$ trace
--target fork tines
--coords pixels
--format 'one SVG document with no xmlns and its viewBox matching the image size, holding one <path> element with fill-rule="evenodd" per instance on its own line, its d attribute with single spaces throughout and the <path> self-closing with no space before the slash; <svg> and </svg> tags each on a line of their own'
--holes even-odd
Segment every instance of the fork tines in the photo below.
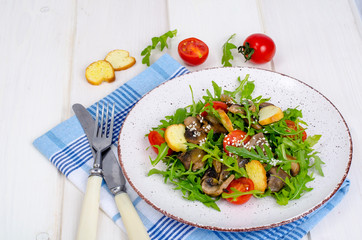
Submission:
<svg viewBox="0 0 362 240">
<path fill-rule="evenodd" d="M 111 112 L 111 116 L 109 119 L 109 103 L 107 102 L 107 104 L 103 103 L 101 112 L 101 116 L 99 116 L 99 103 L 97 103 L 96 116 L 95 126 L 94 137 L 108 138 L 108 137 L 112 138 L 113 136 L 114 115 L 115 110 L 115 106 L 114 102 L 112 108 Z M 101 118 L 100 123 L 99 122 L 99 118 Z M 106 111 L 105 109 L 106 106 Z"/>
</svg>

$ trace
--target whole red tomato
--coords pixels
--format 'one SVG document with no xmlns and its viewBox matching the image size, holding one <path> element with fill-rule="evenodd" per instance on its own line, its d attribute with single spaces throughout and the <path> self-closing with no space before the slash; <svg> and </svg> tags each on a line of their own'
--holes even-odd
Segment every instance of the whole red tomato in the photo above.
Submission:
<svg viewBox="0 0 362 240">
<path fill-rule="evenodd" d="M 209 53 L 209 49 L 207 45 L 202 41 L 196 38 L 187 38 L 180 42 L 178 46 L 178 53 L 185 63 L 191 66 L 194 66 L 202 64 L 207 58 Z"/>
<path fill-rule="evenodd" d="M 276 51 L 276 47 L 274 41 L 268 36 L 264 34 L 258 33 L 248 36 L 245 41 L 243 45 L 238 48 L 239 52 L 244 55 L 246 61 L 250 60 L 252 62 L 256 64 L 262 64 L 271 61 L 274 56 Z"/>
<path fill-rule="evenodd" d="M 242 177 L 238 179 L 235 179 L 230 183 L 225 192 L 229 193 L 233 193 L 234 191 L 230 188 L 234 188 L 237 190 L 241 192 L 247 192 L 253 190 L 254 190 L 254 185 L 252 180 L 248 178 Z M 236 198 L 237 199 L 231 198 L 226 198 L 227 201 L 234 204 L 241 204 L 245 203 L 251 198 L 252 194 L 245 194 L 247 195 L 242 195 Z"/>
</svg>

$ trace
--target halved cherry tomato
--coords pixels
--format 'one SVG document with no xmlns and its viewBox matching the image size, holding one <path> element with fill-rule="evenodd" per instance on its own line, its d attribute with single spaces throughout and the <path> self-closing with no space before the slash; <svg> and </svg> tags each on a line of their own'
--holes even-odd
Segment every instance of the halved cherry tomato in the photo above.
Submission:
<svg viewBox="0 0 362 240">
<path fill-rule="evenodd" d="M 215 110 L 220 109 L 224 110 L 226 112 L 228 111 L 227 108 L 228 107 L 226 103 L 219 101 L 213 101 L 213 107 Z M 205 117 L 206 115 L 207 117 L 207 112 L 205 111 L 201 113 L 201 116 Z M 208 104 L 207 102 L 204 107 L 206 107 L 210 106 L 209 102 Z"/>
<path fill-rule="evenodd" d="M 242 146 L 243 142 L 244 144 L 246 143 L 250 140 L 250 136 L 247 136 L 247 133 L 244 132 L 240 130 L 235 130 L 226 135 L 223 141 L 223 145 L 225 153 L 227 153 L 229 156 L 231 153 L 225 149 L 228 146 L 233 146 L 238 147 Z"/>
<path fill-rule="evenodd" d="M 148 139 L 154 151 L 158 154 L 158 149 L 153 145 L 157 145 L 160 146 L 163 142 L 164 144 L 165 140 L 159 132 L 155 131 L 151 131 L 148 136 Z M 166 155 L 171 155 L 173 153 L 172 149 L 168 149 L 168 154 Z"/>
<path fill-rule="evenodd" d="M 254 190 L 254 185 L 252 180 L 248 178 L 242 177 L 238 179 L 235 179 L 230 183 L 225 192 L 229 193 L 233 193 L 233 190 L 230 188 L 234 188 L 241 192 L 247 192 L 253 190 Z M 248 195 L 243 195 L 238 197 L 234 200 L 233 198 L 226 198 L 227 201 L 234 204 L 243 204 L 245 203 L 251 198 L 252 194 L 246 194 Z"/>
<path fill-rule="evenodd" d="M 239 52 L 243 54 L 246 60 L 249 60 L 254 63 L 258 64 L 262 64 L 271 61 L 274 56 L 276 51 L 276 47 L 274 41 L 268 36 L 264 34 L 258 33 L 248 36 L 245 41 L 243 45 L 238 48 Z"/>
<path fill-rule="evenodd" d="M 297 127 L 294 121 L 289 120 L 285 120 L 285 122 L 287 125 L 287 127 L 295 131 L 302 130 L 303 130 L 303 128 L 299 126 L 299 130 Z M 305 141 L 307 137 L 307 134 L 304 130 L 302 133 L 302 141 Z M 293 135 L 288 136 L 291 138 L 292 138 L 296 137 Z"/>
<path fill-rule="evenodd" d="M 202 41 L 196 38 L 187 38 L 180 42 L 178 46 L 178 52 L 181 58 L 187 64 L 193 66 L 199 65 L 203 63 L 207 58 L 209 53 L 209 49 L 207 45 Z"/>
</svg>

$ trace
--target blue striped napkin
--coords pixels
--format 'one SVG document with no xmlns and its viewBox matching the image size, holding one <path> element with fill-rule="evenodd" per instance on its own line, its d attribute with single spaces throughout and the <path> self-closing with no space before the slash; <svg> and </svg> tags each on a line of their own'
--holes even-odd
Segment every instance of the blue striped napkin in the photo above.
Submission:
<svg viewBox="0 0 362 240">
<path fill-rule="evenodd" d="M 288 224 L 274 228 L 259 231 L 249 232 L 228 232 L 212 231 L 198 228 L 181 223 L 167 217 L 155 210 L 136 194 L 128 184 L 126 185 L 128 193 L 152 239 L 178 239 L 187 240 L 206 239 L 210 240 L 217 239 L 300 239 L 309 231 L 329 212 L 337 205 L 348 191 L 349 187 L 349 182 L 347 179 L 336 194 L 322 207 L 305 217 Z M 35 140 L 33 145 L 78 188 L 85 193 L 87 178 L 93 163 L 91 150 L 85 134 L 77 118 L 74 116 L 69 119 L 61 123 Z M 143 72 L 120 87 L 99 102 L 115 102 L 116 106 L 115 113 L 115 123 L 113 143 L 116 145 L 121 126 L 127 114 L 138 100 L 145 94 L 160 84 L 168 80 L 189 72 L 186 68 L 181 65 L 167 54 L 165 54 L 152 65 Z M 103 210 L 121 229 L 125 230 L 123 225 L 112 195 L 103 181 L 101 189 L 101 197 L 100 206 Z M 95 118 L 96 105 L 94 104 L 87 109 Z"/>
</svg>

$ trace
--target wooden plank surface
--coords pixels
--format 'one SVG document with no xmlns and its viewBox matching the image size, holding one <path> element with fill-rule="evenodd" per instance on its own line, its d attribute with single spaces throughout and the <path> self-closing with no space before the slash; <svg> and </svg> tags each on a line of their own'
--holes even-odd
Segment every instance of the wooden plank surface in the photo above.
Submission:
<svg viewBox="0 0 362 240">
<path fill-rule="evenodd" d="M 57 171 L 32 145 L 32 141 L 41 134 L 48 130 L 67 117 L 63 110 L 65 101 L 68 97 L 69 71 L 69 61 L 71 54 L 69 47 L 69 43 L 74 25 L 74 17 L 68 13 L 73 7 L 73 1 L 49 2 L 41 1 L 1 1 L 0 20 L 1 42 L 0 46 L 1 60 L 0 68 L 1 76 L 0 86 L 1 96 L 0 106 L 1 110 L 0 127 L 1 136 L 0 153 L 1 165 L 3 170 L 0 176 L 1 201 L 0 212 L 0 239 L 35 239 L 39 236 L 47 236 L 53 239 L 58 238 L 60 230 L 61 210 L 64 179 Z"/>
<path fill-rule="evenodd" d="M 76 11 L 77 20 L 74 38 L 69 106 L 75 103 L 79 103 L 88 106 L 99 100 L 148 67 L 142 63 L 141 54 L 142 49 L 151 43 L 151 38 L 162 34 L 168 30 L 168 26 L 165 1 L 108 1 L 104 2 L 82 0 L 77 2 Z M 105 83 L 98 86 L 90 85 L 85 78 L 85 69 L 91 63 L 98 60 L 104 59 L 107 53 L 115 49 L 123 49 L 129 51 L 131 56 L 136 57 L 136 64 L 128 70 L 116 72 L 116 81 L 109 84 Z M 62 216 L 62 239 L 74 239 L 76 234 L 78 222 L 83 196 L 81 192 L 74 188 L 74 186 L 66 180 L 64 192 L 64 202 Z M 111 219 L 102 212 L 100 212 L 98 223 L 98 239 L 126 239 L 126 235 L 119 227 L 115 225 Z M 73 116 L 73 112 L 69 108 L 69 114 Z"/>
<path fill-rule="evenodd" d="M 349 125 L 354 142 L 359 142 L 360 138 L 358 133 L 362 133 L 362 128 L 358 121 L 361 116 L 362 110 L 359 102 L 361 98 L 360 92 L 362 85 L 360 78 L 362 74 L 362 40 L 359 34 L 357 20 L 351 11 L 351 3 L 347 1 L 284 1 L 262 1 L 262 14 L 265 20 L 265 29 L 280 45 L 279 50 L 274 62 L 275 70 L 297 78 L 317 89 L 334 103 L 341 112 Z M 355 236 L 362 236 L 362 231 L 360 227 L 361 221 L 356 221 L 362 213 L 362 203 L 356 200 L 361 198 L 361 177 L 358 173 L 362 166 L 360 159 L 361 153 L 358 147 L 355 147 L 351 169 L 348 177 L 351 181 L 350 191 L 340 204 L 311 231 L 311 239 L 346 239 L 347 235 L 351 239 Z M 309 15 L 300 10 L 305 9 L 304 5 L 308 5 Z M 280 6 L 275 9 L 275 5 Z"/>
</svg>

